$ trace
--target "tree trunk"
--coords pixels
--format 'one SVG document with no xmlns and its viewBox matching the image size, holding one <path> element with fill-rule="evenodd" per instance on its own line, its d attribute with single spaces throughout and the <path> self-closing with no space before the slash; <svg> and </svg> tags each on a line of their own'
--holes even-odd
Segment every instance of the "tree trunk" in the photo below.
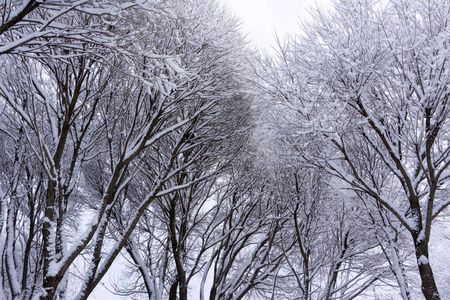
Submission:
<svg viewBox="0 0 450 300">
<path fill-rule="evenodd" d="M 170 288 L 169 295 L 169 300 L 176 300 L 178 283 L 178 280 L 175 280 L 172 284 Z"/>
<path fill-rule="evenodd" d="M 415 251 L 420 275 L 422 283 L 422 291 L 426 299 L 427 300 L 439 300 L 441 299 L 436 285 L 433 273 L 431 266 L 429 262 L 428 245 L 427 240 L 422 241 L 415 243 Z"/>
<path fill-rule="evenodd" d="M 178 299 L 182 300 L 186 300 L 188 299 L 187 286 L 185 284 L 181 284 L 179 290 L 180 298 Z"/>
<path fill-rule="evenodd" d="M 50 178 L 48 181 L 47 195 L 45 213 L 45 219 L 43 223 L 43 238 L 44 246 L 43 250 L 44 262 L 43 276 L 44 276 L 43 284 L 43 288 L 46 292 L 46 295 L 41 296 L 40 300 L 53 300 L 59 281 L 57 278 L 48 274 L 50 270 L 50 265 L 54 259 L 54 238 L 52 232 L 54 229 L 52 225 L 55 219 L 55 215 L 54 210 L 56 194 L 55 190 L 57 185 L 55 181 Z"/>
<path fill-rule="evenodd" d="M 210 291 L 210 293 L 209 300 L 215 300 L 216 296 L 216 287 L 213 286 Z"/>
</svg>

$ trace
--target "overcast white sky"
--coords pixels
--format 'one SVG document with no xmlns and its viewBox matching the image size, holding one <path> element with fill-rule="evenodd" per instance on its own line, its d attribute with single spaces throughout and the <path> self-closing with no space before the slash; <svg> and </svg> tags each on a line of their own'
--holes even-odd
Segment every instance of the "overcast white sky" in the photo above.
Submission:
<svg viewBox="0 0 450 300">
<path fill-rule="evenodd" d="M 248 39 L 259 47 L 268 48 L 274 44 L 274 36 L 276 31 L 279 37 L 284 37 L 287 33 L 292 34 L 299 31 L 299 21 L 308 17 L 308 9 L 311 7 L 316 7 L 316 3 L 320 7 L 325 7 L 330 4 L 331 0 L 218 0 L 223 3 L 243 21 L 243 30 L 248 33 Z"/>
</svg>

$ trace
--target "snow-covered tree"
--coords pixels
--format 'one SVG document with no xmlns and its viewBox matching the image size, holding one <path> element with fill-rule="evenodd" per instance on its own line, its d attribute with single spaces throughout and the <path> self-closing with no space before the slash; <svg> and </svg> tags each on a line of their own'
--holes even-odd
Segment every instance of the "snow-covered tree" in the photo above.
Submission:
<svg viewBox="0 0 450 300">
<path fill-rule="evenodd" d="M 201 158 L 208 154 L 206 145 L 226 138 L 228 134 L 214 127 L 221 114 L 233 101 L 238 93 L 239 80 L 236 59 L 243 52 L 243 41 L 233 23 L 224 23 L 222 27 L 210 28 L 191 16 L 188 11 L 208 2 L 184 1 L 66 1 L 10 1 L 2 6 L 0 58 L 2 65 L 0 70 L 1 138 L 6 153 L 1 158 L 7 167 L 2 171 L 1 184 L 2 218 L 6 225 L 2 235 L 5 241 L 2 274 L 2 297 L 8 299 L 49 299 L 64 298 L 71 270 L 81 269 L 81 287 L 76 298 L 86 300 L 129 240 L 133 231 L 151 203 L 158 198 L 169 197 L 201 179 L 179 174 L 189 174 Z M 142 185 L 135 198 L 128 195 L 129 187 Z M 222 35 L 231 32 L 229 43 L 220 44 Z M 215 37 L 210 35 L 210 30 L 220 30 Z M 114 236 L 107 230 L 119 227 Z"/>
<path fill-rule="evenodd" d="M 389 212 L 389 219 L 394 218 L 410 235 L 422 284 L 422 292 L 426 299 L 441 299 L 429 259 L 429 244 L 432 225 L 449 205 L 448 192 L 448 178 L 450 159 L 450 148 L 448 143 L 449 115 L 449 37 L 448 22 L 450 10 L 448 1 L 401 1 L 377 2 L 369 0 L 344 0 L 335 2 L 335 8 L 330 12 L 314 10 L 314 20 L 303 27 L 303 34 L 289 40 L 279 51 L 279 65 L 266 78 L 266 82 L 278 103 L 282 103 L 297 115 L 289 122 L 298 124 L 297 136 L 303 136 L 296 145 L 298 152 L 308 161 L 326 168 L 332 174 L 344 181 L 349 187 Z M 314 143 L 320 150 L 313 154 L 305 150 Z M 303 143 L 305 135 L 311 138 L 307 143 Z"/>
<path fill-rule="evenodd" d="M 352 193 L 332 189 L 332 178 L 322 170 L 285 164 L 286 168 L 280 168 L 276 182 L 278 186 L 278 196 L 289 208 L 291 220 L 285 230 L 295 246 L 287 250 L 283 249 L 286 259 L 279 277 L 275 292 L 276 297 L 288 299 L 296 298 L 303 299 L 330 299 L 338 297 L 351 298 L 364 293 L 368 288 L 376 285 L 380 279 L 383 280 L 386 269 L 380 262 L 380 253 L 373 250 L 378 246 L 375 240 L 368 238 L 372 233 L 361 235 L 357 221 L 352 215 L 355 204 Z"/>
</svg>

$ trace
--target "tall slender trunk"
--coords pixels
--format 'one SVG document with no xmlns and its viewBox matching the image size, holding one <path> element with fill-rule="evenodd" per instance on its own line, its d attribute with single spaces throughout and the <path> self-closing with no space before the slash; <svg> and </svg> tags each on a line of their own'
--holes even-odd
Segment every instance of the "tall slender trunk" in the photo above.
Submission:
<svg viewBox="0 0 450 300">
<path fill-rule="evenodd" d="M 213 286 L 210 291 L 210 293 L 209 300 L 215 300 L 217 291 L 217 288 L 214 286 Z"/>
<path fill-rule="evenodd" d="M 57 185 L 56 181 L 49 177 L 48 183 L 48 187 L 47 192 L 45 214 L 45 219 L 43 223 L 43 239 L 44 243 L 43 248 L 44 265 L 43 272 L 44 278 L 43 283 L 43 287 L 46 292 L 40 299 L 43 300 L 53 300 L 59 282 L 61 280 L 49 274 L 51 262 L 54 260 L 54 243 L 55 239 L 54 234 L 54 228 L 53 223 L 55 219 L 54 209 L 56 194 L 55 190 Z"/>
<path fill-rule="evenodd" d="M 177 297 L 178 280 L 175 280 L 172 284 L 169 291 L 169 300 L 175 300 L 177 299 L 176 295 Z"/>
<path fill-rule="evenodd" d="M 396 276 L 397 282 L 399 286 L 402 299 L 407 300 L 411 300 L 411 297 L 407 280 L 402 261 L 401 260 L 398 247 L 396 241 L 392 240 L 389 236 L 389 244 L 391 252 L 392 258 L 392 270 L 395 276 Z"/>
</svg>

